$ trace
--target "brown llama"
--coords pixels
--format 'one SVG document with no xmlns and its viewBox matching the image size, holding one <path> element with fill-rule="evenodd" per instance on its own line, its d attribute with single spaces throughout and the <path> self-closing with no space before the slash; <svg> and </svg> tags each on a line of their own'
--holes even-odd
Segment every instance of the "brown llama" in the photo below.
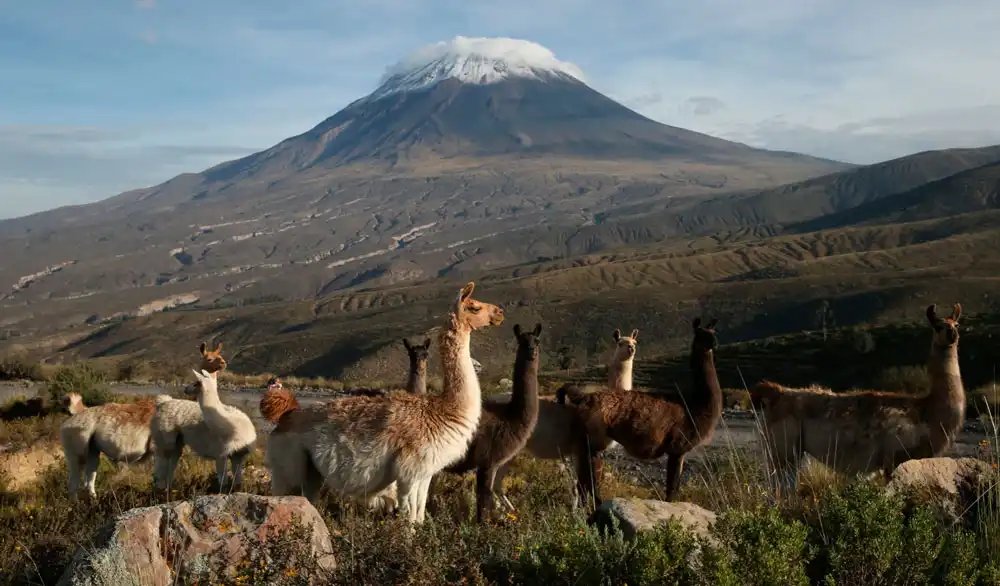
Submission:
<svg viewBox="0 0 1000 586">
<path fill-rule="evenodd" d="M 575 437 L 572 429 L 574 413 L 555 401 L 552 396 L 540 397 L 538 421 L 525 449 L 536 459 L 557 460 L 572 457 L 575 452 Z M 608 379 L 606 388 L 599 385 L 566 385 L 557 392 L 562 396 L 570 395 L 576 397 L 605 388 L 631 390 L 633 386 L 633 364 L 637 350 L 638 329 L 633 330 L 631 336 L 622 336 L 620 329 L 615 329 L 612 335 L 615 345 L 608 367 Z M 495 480 L 495 494 L 501 495 L 500 502 L 509 508 L 513 508 L 502 487 L 503 480 L 509 471 L 509 462 L 498 470 Z M 488 404 L 505 404 L 511 402 L 512 392 L 492 394 L 484 401 Z M 577 500 L 573 499 L 574 507 Z"/>
<path fill-rule="evenodd" d="M 409 359 L 409 374 L 406 389 L 409 392 L 415 394 L 425 394 L 427 390 L 426 386 L 427 370 L 431 340 L 427 337 L 422 344 L 411 345 L 408 339 L 403 338 L 403 343 L 407 351 Z"/>
<path fill-rule="evenodd" d="M 265 462 L 271 474 L 271 493 L 278 496 L 301 492 L 312 501 L 324 484 L 339 496 L 355 499 L 367 499 L 396 483 L 401 514 L 412 523 L 423 523 L 430 480 L 441 470 L 463 458 L 479 424 L 482 410 L 481 390 L 470 356 L 470 338 L 474 330 L 504 322 L 503 308 L 473 299 L 474 283 L 469 282 L 460 292 L 439 335 L 443 375 L 443 391 L 439 395 L 396 393 L 383 397 L 349 397 L 310 407 L 299 406 L 292 393 L 283 389 L 267 391 L 260 404 L 261 415 L 277 425 L 269 436 Z"/>
<path fill-rule="evenodd" d="M 717 319 L 701 328 L 701 317 L 692 322 L 694 334 L 690 358 L 693 392 L 687 397 L 669 392 L 640 392 L 619 390 L 603 391 L 579 397 L 569 397 L 570 403 L 576 406 L 577 417 L 574 424 L 577 441 L 577 482 L 581 500 L 586 503 L 592 490 L 595 504 L 601 502 L 599 487 L 603 466 L 601 455 L 613 442 L 618 442 L 630 456 L 644 460 L 653 460 L 667 454 L 667 476 L 665 498 L 669 502 L 677 497 L 685 455 L 697 447 L 709 443 L 722 416 L 723 399 L 714 364 L 714 352 L 718 344 L 715 329 Z"/>
<path fill-rule="evenodd" d="M 951 447 L 964 422 L 966 399 L 958 362 L 958 321 L 961 315 L 961 305 L 955 304 L 951 317 L 942 318 L 937 315 L 935 304 L 927 307 L 926 316 L 933 331 L 927 367 L 931 385 L 928 392 L 920 395 L 864 390 L 840 393 L 816 386 L 799 389 L 788 388 L 769 381 L 761 381 L 749 391 L 752 404 L 760 418 L 764 439 L 778 476 L 778 488 L 795 488 L 800 460 L 808 454 L 843 474 L 875 473 L 882 472 L 888 477 L 898 465 L 908 460 L 940 456 Z"/>
<path fill-rule="evenodd" d="M 503 404 L 485 403 L 479 425 L 465 456 L 461 461 L 446 468 L 448 472 L 461 474 L 476 470 L 477 520 L 483 523 L 489 510 L 493 506 L 495 478 L 498 470 L 516 456 L 524 447 L 537 424 L 539 407 L 538 395 L 539 337 L 543 326 L 537 323 L 533 331 L 524 332 L 518 323 L 513 329 L 518 345 L 514 365 L 512 401 Z"/>
</svg>

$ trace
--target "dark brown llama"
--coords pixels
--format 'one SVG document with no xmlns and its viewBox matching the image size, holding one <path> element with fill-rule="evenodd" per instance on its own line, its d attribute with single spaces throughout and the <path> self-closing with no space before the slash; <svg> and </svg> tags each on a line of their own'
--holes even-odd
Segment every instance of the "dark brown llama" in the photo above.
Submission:
<svg viewBox="0 0 1000 586">
<path fill-rule="evenodd" d="M 687 396 L 666 392 L 642 392 L 618 390 L 598 392 L 580 397 L 569 396 L 569 403 L 576 406 L 575 426 L 577 441 L 577 481 L 581 500 L 585 506 L 592 491 L 595 504 L 601 503 L 599 485 L 603 465 L 601 454 L 614 442 L 618 442 L 629 455 L 638 459 L 651 460 L 667 455 L 666 501 L 675 500 L 678 491 L 685 455 L 697 447 L 709 443 L 722 416 L 723 399 L 714 364 L 714 351 L 718 344 L 715 329 L 716 319 L 701 328 L 701 317 L 693 321 L 694 337 L 691 348 L 690 365 L 693 381 L 693 392 Z"/>
<path fill-rule="evenodd" d="M 406 389 L 409 392 L 415 394 L 425 394 L 427 390 L 426 385 L 427 369 L 427 365 L 429 357 L 430 339 L 426 338 L 423 344 L 412 345 L 405 337 L 403 343 L 407 351 L 409 358 L 409 374 Z"/>
<path fill-rule="evenodd" d="M 539 346 L 538 341 L 542 328 L 541 324 L 537 324 L 532 332 L 523 332 L 519 324 L 513 327 L 518 344 L 514 367 L 512 397 L 509 402 L 501 404 L 484 403 L 479 425 L 464 458 L 445 470 L 460 474 L 476 470 L 477 520 L 482 523 L 494 503 L 494 484 L 498 469 L 514 458 L 524 447 L 532 433 L 538 420 L 538 386 Z"/>
</svg>

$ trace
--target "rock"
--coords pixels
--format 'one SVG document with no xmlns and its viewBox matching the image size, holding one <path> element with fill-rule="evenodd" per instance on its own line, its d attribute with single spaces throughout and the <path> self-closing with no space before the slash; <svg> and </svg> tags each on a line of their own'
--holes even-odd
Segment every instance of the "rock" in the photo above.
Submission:
<svg viewBox="0 0 1000 586">
<path fill-rule="evenodd" d="M 651 530 L 673 518 L 698 537 L 710 538 L 710 530 L 716 519 L 716 514 L 693 503 L 681 502 L 668 502 L 656 500 L 615 498 L 603 501 L 588 522 L 603 528 L 610 526 L 612 518 L 616 519 L 625 538 L 632 539 L 640 532 Z"/>
<path fill-rule="evenodd" d="M 242 493 L 202 496 L 193 500 L 131 510 L 115 518 L 98 531 L 91 544 L 79 550 L 59 581 L 60 586 L 96 586 L 138 583 L 153 586 L 165 586 L 169 584 L 215 583 L 227 574 L 230 582 L 238 571 L 250 571 L 241 565 L 249 562 L 252 552 L 257 559 L 278 555 L 271 571 L 284 571 L 290 564 L 303 575 L 311 568 L 299 568 L 295 552 L 306 552 L 307 562 L 324 572 L 335 568 L 329 532 L 321 516 L 307 500 L 301 497 L 266 497 Z M 301 544 L 290 543 L 293 519 L 297 520 L 303 531 Z M 266 568 L 257 570 L 251 582 L 267 583 Z"/>
<path fill-rule="evenodd" d="M 891 493 L 902 492 L 913 498 L 936 506 L 954 521 L 961 518 L 964 512 L 977 501 L 985 487 L 992 470 L 988 462 L 975 458 L 963 458 L 938 457 L 932 458 L 910 460 L 900 465 L 893 471 L 887 490 Z"/>
<path fill-rule="evenodd" d="M 499 387 L 506 390 L 509 390 L 513 388 L 513 381 L 508 378 L 503 378 L 499 380 Z"/>
<path fill-rule="evenodd" d="M 481 373 L 483 368 L 481 363 L 477 360 L 475 358 L 471 358 L 474 369 L 477 374 Z"/>
</svg>

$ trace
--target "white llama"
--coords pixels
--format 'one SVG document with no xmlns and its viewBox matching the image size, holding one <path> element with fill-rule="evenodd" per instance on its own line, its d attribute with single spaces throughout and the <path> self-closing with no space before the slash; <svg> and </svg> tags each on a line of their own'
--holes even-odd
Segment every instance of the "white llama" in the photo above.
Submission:
<svg viewBox="0 0 1000 586">
<path fill-rule="evenodd" d="M 86 408 L 78 394 L 70 394 L 68 398 L 71 415 L 60 427 L 60 439 L 68 469 L 68 489 L 72 500 L 76 501 L 81 472 L 85 478 L 85 488 L 91 497 L 96 497 L 96 478 L 101 452 L 110 460 L 117 463 L 134 464 L 145 460 L 151 453 L 149 424 L 158 403 L 171 399 L 166 395 L 158 395 L 154 398 L 146 398 L 134 403 L 111 403 Z"/>
<path fill-rule="evenodd" d="M 261 414 L 277 424 L 269 439 L 265 460 L 272 479 L 272 495 L 286 495 L 301 491 L 311 501 L 324 483 L 339 496 L 360 500 L 379 494 L 393 483 L 397 486 L 401 513 L 412 523 L 423 523 L 429 485 L 434 474 L 463 457 L 478 425 L 482 409 L 480 388 L 470 356 L 470 336 L 473 329 L 502 323 L 505 315 L 502 308 L 472 299 L 474 284 L 470 282 L 462 289 L 439 337 L 444 380 L 442 393 L 437 395 L 398 393 L 383 397 L 351 397 L 334 400 L 322 405 L 300 408 L 291 392 L 284 389 L 270 389 L 261 401 Z"/>
<path fill-rule="evenodd" d="M 256 439 L 256 430 L 249 416 L 237 408 L 223 404 L 219 398 L 216 373 L 194 371 L 197 380 L 183 389 L 186 396 L 197 396 L 197 401 L 174 399 L 157 403 L 156 411 L 149 425 L 155 448 L 154 485 L 161 490 L 169 487 L 185 445 L 203 458 L 215 460 L 219 491 L 223 489 L 227 475 L 227 463 L 231 462 L 234 488 L 242 484 L 243 462 L 252 450 Z"/>
</svg>

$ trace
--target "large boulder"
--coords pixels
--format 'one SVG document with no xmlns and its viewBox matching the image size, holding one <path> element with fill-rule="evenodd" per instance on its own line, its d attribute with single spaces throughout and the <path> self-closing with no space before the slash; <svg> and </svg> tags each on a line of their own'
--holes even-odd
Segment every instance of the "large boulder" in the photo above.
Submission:
<svg viewBox="0 0 1000 586">
<path fill-rule="evenodd" d="M 611 526 L 611 520 L 615 519 L 625 538 L 632 539 L 642 532 L 651 530 L 674 519 L 687 529 L 699 537 L 711 539 L 710 530 L 716 519 L 716 514 L 693 503 L 681 502 L 668 502 L 656 500 L 615 498 L 603 501 L 588 521 L 602 528 Z"/>
<path fill-rule="evenodd" d="M 95 536 L 92 543 L 80 549 L 58 583 L 67 586 L 106 586 L 137 583 L 146 586 L 165 586 L 171 584 L 216 583 L 226 575 L 228 582 L 242 574 L 252 583 L 269 583 L 272 572 L 283 572 L 290 568 L 302 574 L 328 572 L 335 568 L 329 532 L 321 516 L 307 500 L 301 497 L 266 497 L 243 493 L 203 496 L 193 500 L 131 510 L 110 521 Z"/>
<path fill-rule="evenodd" d="M 899 465 L 893 472 L 887 487 L 889 493 L 899 493 L 934 506 L 952 520 L 960 519 L 966 511 L 977 502 L 987 484 L 992 472 L 990 464 L 977 458 L 961 458 L 938 457 L 910 460 Z"/>
</svg>

